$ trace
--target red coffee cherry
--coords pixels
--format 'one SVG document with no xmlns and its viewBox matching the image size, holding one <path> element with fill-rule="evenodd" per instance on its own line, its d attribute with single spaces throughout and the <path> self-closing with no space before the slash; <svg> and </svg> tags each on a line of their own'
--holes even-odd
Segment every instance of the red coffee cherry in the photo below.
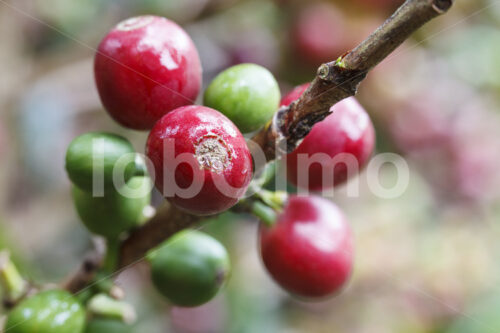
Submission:
<svg viewBox="0 0 500 333">
<path fill-rule="evenodd" d="M 310 83 L 305 83 L 296 87 L 280 100 L 280 107 L 287 106 L 288 106 L 293 102 L 301 97 L 301 96 L 307 89 L 310 85 Z"/>
<path fill-rule="evenodd" d="M 123 126 L 140 130 L 150 129 L 164 114 L 178 107 L 193 104 L 200 90 L 201 80 L 201 66 L 197 49 L 185 31 L 175 23 L 163 17 L 151 16 L 141 16 L 128 19 L 120 23 L 107 34 L 100 44 L 96 54 L 94 67 L 96 83 L 103 105 L 111 116 Z"/>
<path fill-rule="evenodd" d="M 154 167 L 154 176 L 156 186 L 170 202 L 192 213 L 202 215 L 214 214 L 227 210 L 236 203 L 244 194 L 252 177 L 252 159 L 244 138 L 238 129 L 226 116 L 211 108 L 200 106 L 185 106 L 177 109 L 167 114 L 156 123 L 151 132 L 147 141 L 146 152 Z"/>
<path fill-rule="evenodd" d="M 275 225 L 270 228 L 262 224 L 260 228 L 260 251 L 265 266 L 273 278 L 279 285 L 291 293 L 304 297 L 322 297 L 330 295 L 338 291 L 343 287 L 350 276 L 353 264 L 353 236 L 345 217 L 339 208 L 331 202 L 323 198 L 316 196 L 303 197 L 299 196 L 291 196 L 285 206 L 282 213 L 278 217 Z"/>
<path fill-rule="evenodd" d="M 367 113 L 354 97 L 350 97 L 339 102 L 330 109 L 334 113 L 315 125 L 310 132 L 293 152 L 287 156 L 286 162 L 287 168 L 287 179 L 296 186 L 314 191 L 320 191 L 342 183 L 355 174 L 366 165 L 374 149 L 375 133 L 372 123 Z M 282 105 L 287 105 L 300 96 L 307 89 L 308 83 L 298 87 L 282 99 Z"/>
</svg>

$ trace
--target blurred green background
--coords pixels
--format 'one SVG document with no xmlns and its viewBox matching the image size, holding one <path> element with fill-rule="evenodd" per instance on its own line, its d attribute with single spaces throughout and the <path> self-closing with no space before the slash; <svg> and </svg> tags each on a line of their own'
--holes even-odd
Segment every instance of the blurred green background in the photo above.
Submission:
<svg viewBox="0 0 500 333">
<path fill-rule="evenodd" d="M 266 274 L 257 255 L 257 221 L 227 213 L 203 227 L 228 247 L 234 268 L 228 287 L 217 299 L 200 308 L 186 309 L 171 307 L 151 289 L 146 265 L 137 265 L 119 276 L 118 281 L 127 291 L 127 298 L 136 305 L 139 315 L 136 332 L 166 332 L 207 333 L 211 332 L 266 333 L 334 332 L 365 333 L 399 332 L 412 333 L 500 332 L 500 172 L 500 4 L 498 0 L 457 0 L 450 12 L 424 27 L 378 67 L 361 84 L 358 97 L 376 123 L 378 152 L 392 152 L 402 155 L 410 166 L 410 185 L 401 196 L 391 199 L 377 198 L 368 188 L 365 172 L 360 175 L 361 195 L 349 198 L 344 187 L 337 189 L 332 199 L 344 209 L 356 233 L 356 259 L 354 275 L 347 289 L 335 298 L 317 303 L 302 303 L 287 296 Z M 265 66 L 275 74 L 284 92 L 314 77 L 316 67 L 324 61 L 333 60 L 360 42 L 402 2 L 397 0 L 314 1 L 286 0 L 0 0 L 0 245 L 11 248 L 26 275 L 39 282 L 57 282 L 76 267 L 93 242 L 79 222 L 70 199 L 70 185 L 64 173 L 64 152 L 72 137 L 90 130 L 105 130 L 128 136 L 141 153 L 148 133 L 125 130 L 113 122 L 103 110 L 94 85 L 92 66 L 94 50 L 107 31 L 122 19 L 139 14 L 154 14 L 169 17 L 183 26 L 195 41 L 203 62 L 205 87 L 218 72 L 236 63 L 251 62 Z M 381 169 L 382 184 L 389 187 L 395 183 L 395 168 L 389 167 Z"/>
</svg>

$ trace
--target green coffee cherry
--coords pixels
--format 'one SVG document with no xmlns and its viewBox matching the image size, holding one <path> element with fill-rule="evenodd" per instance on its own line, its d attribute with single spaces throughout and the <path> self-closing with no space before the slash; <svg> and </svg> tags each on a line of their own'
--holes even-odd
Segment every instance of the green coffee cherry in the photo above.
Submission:
<svg viewBox="0 0 500 333">
<path fill-rule="evenodd" d="M 113 172 L 114 168 L 123 168 L 125 182 L 134 175 L 136 167 L 134 162 L 134 148 L 128 140 L 120 136 L 107 133 L 90 132 L 82 135 L 74 139 L 70 144 L 67 150 L 66 157 L 66 170 L 71 181 L 81 189 L 91 193 L 93 189 L 94 173 L 97 179 L 102 176 L 103 184 L 105 189 L 113 187 Z"/>
<path fill-rule="evenodd" d="M 208 235 L 198 231 L 186 230 L 176 234 L 150 253 L 148 257 L 152 267 L 152 280 L 159 292 L 175 305 L 187 307 L 197 306 L 207 302 L 215 296 L 225 282 L 229 274 L 230 268 L 228 253 L 222 244 Z"/>
<path fill-rule="evenodd" d="M 136 176 L 132 178 L 127 182 L 126 186 L 120 189 L 121 193 L 115 190 L 110 189 L 106 190 L 103 197 L 94 197 L 92 193 L 83 191 L 74 185 L 73 190 L 73 198 L 77 212 L 84 225 L 93 233 L 109 238 L 115 238 L 124 232 L 141 224 L 145 219 L 143 214 L 145 207 L 150 204 L 151 194 L 151 180 L 147 177 Z"/>
<path fill-rule="evenodd" d="M 87 324 L 86 328 L 85 333 L 132 333 L 132 326 L 124 323 L 121 321 L 115 319 L 101 318 L 92 318 Z"/>
<path fill-rule="evenodd" d="M 280 99 L 280 92 L 278 84 L 272 74 L 266 68 L 253 64 L 241 64 L 229 68 L 218 75 L 207 88 L 204 97 L 204 104 L 221 112 L 234 122 L 239 129 L 244 133 L 250 132 L 258 129 L 263 126 L 272 118 L 273 114 L 277 111 Z"/>
<path fill-rule="evenodd" d="M 67 292 L 62 290 L 50 290 L 41 292 L 21 302 L 8 314 L 5 330 L 10 333 L 33 333 L 37 332 L 44 333 L 80 333 L 84 332 L 86 315 L 83 306 L 78 302 L 74 296 Z"/>
</svg>

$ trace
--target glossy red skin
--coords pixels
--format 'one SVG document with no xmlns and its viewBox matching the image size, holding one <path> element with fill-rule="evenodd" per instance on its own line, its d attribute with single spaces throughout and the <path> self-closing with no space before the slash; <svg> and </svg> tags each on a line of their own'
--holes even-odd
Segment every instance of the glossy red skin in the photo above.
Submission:
<svg viewBox="0 0 500 333">
<path fill-rule="evenodd" d="M 130 19 L 119 24 L 109 32 L 101 42 L 95 57 L 94 70 L 97 87 L 102 103 L 112 118 L 124 126 L 129 128 L 141 130 L 149 129 L 165 114 L 178 107 L 193 104 L 200 90 L 202 75 L 200 60 L 197 50 L 191 39 L 183 29 L 173 22 L 165 18 L 154 16 L 143 16 Z M 136 28 L 125 29 L 127 22 Z"/>
<path fill-rule="evenodd" d="M 353 238 L 351 230 L 344 215 L 336 205 L 326 199 L 316 196 L 291 196 L 285 206 L 283 211 L 278 217 L 276 224 L 271 228 L 261 225 L 260 232 L 260 251 L 265 266 L 276 282 L 287 291 L 298 296 L 309 298 L 326 297 L 338 292 L 347 282 L 351 274 L 353 263 Z"/>
<path fill-rule="evenodd" d="M 244 138 L 235 125 L 226 117 L 216 110 L 202 106 L 185 106 L 172 111 L 160 119 L 152 129 L 147 141 L 146 152 L 154 167 L 155 177 L 155 184 L 158 190 L 163 194 L 164 178 L 164 170 L 175 170 L 175 183 L 181 188 L 187 188 L 192 184 L 195 172 L 205 178 L 200 192 L 192 198 L 182 198 L 177 195 L 165 197 L 171 202 L 177 206 L 194 214 L 203 215 L 215 214 L 226 210 L 233 206 L 245 192 L 252 177 L 252 159 Z M 231 157 L 223 170 L 219 172 L 201 165 L 195 155 L 197 142 L 206 135 L 211 136 L 215 135 L 223 141 L 228 152 Z M 164 140 L 173 139 L 175 148 L 175 156 L 184 153 L 191 154 L 190 159 L 199 167 L 194 170 L 186 163 L 182 163 L 175 168 L 175 161 L 165 158 L 163 150 Z M 221 181 L 222 177 L 235 190 L 230 193 L 222 193 L 216 186 L 215 181 Z"/>
<path fill-rule="evenodd" d="M 298 99 L 307 89 L 310 85 L 310 83 L 306 83 L 296 87 L 281 99 L 280 103 L 280 107 L 287 106 L 288 106 L 294 101 Z"/>
<path fill-rule="evenodd" d="M 336 59 L 348 50 L 346 36 L 349 32 L 344 23 L 342 14 L 332 5 L 324 3 L 312 5 L 301 11 L 293 30 L 292 40 L 296 50 L 301 57 L 309 63 L 316 66 Z"/>
<path fill-rule="evenodd" d="M 325 153 L 332 158 L 341 153 L 351 154 L 357 160 L 359 171 L 365 166 L 372 154 L 375 142 L 375 133 L 373 125 L 367 113 L 354 97 L 350 97 L 335 104 L 330 110 L 334 113 L 312 127 L 311 131 L 294 151 L 287 155 L 286 161 L 288 181 L 298 187 L 314 191 L 320 191 L 344 183 L 349 177 L 347 166 L 343 163 L 337 163 L 334 169 L 333 181 L 323 180 L 322 165 L 318 163 L 314 163 L 309 166 L 308 177 L 308 185 L 299 182 L 298 154 L 305 154 L 310 156 L 316 153 Z M 307 88 L 309 84 L 305 84 L 296 88 L 288 95 L 283 98 L 281 104 L 286 105 L 299 97 Z M 326 166 L 332 160 L 328 159 L 323 162 Z"/>
</svg>

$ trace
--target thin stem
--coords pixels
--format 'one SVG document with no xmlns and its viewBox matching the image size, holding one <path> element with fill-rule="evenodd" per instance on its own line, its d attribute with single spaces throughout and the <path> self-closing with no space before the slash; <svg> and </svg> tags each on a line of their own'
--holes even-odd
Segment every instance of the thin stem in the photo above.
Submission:
<svg viewBox="0 0 500 333">
<path fill-rule="evenodd" d="M 266 226 L 271 227 L 276 223 L 277 217 L 277 213 L 274 209 L 259 201 L 254 201 L 252 204 L 251 210 L 254 215 L 259 218 L 259 220 L 265 224 Z"/>
<path fill-rule="evenodd" d="M 129 304 L 125 302 L 116 300 L 104 294 L 98 294 L 90 299 L 87 306 L 88 311 L 93 315 L 103 317 L 117 319 L 129 324 L 133 323 L 136 319 L 136 313 L 133 307 Z"/>
<path fill-rule="evenodd" d="M 255 196 L 262 200 L 264 203 L 278 211 L 281 211 L 284 205 L 288 198 L 288 193 L 284 191 L 270 191 L 262 189 L 262 190 L 256 193 L 255 192 Z"/>
<path fill-rule="evenodd" d="M 10 253 L 7 251 L 2 251 L 0 254 L 0 282 L 4 290 L 6 299 L 10 302 L 15 302 L 24 296 L 28 290 L 29 286 L 27 282 L 23 279 L 17 268 L 10 258 Z"/>
<path fill-rule="evenodd" d="M 110 238 L 106 240 L 106 251 L 101 268 L 95 277 L 95 289 L 101 292 L 106 293 L 110 293 L 114 286 L 112 277 L 116 270 L 119 262 L 119 254 L 121 243 L 118 239 L 114 238 Z"/>
<path fill-rule="evenodd" d="M 107 246 L 103 264 L 102 269 L 107 273 L 112 273 L 116 270 L 119 260 L 119 254 L 121 243 L 118 239 L 117 239 L 110 238 L 106 240 L 106 244 Z"/>
</svg>

